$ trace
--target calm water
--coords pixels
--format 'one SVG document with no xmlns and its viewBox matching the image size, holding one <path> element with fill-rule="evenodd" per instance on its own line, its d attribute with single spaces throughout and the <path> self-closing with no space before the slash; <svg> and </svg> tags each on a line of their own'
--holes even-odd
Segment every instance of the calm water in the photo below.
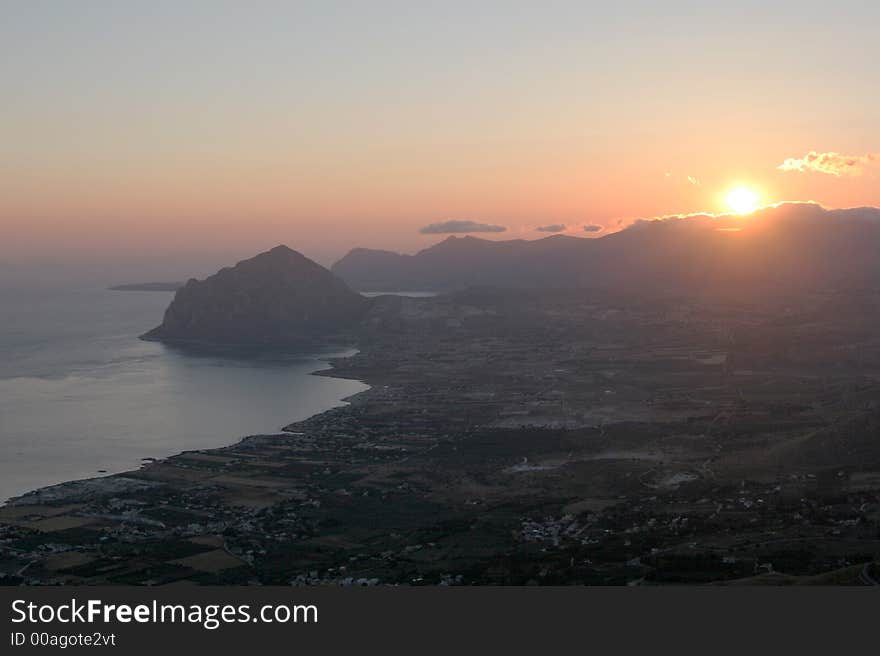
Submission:
<svg viewBox="0 0 880 656">
<path fill-rule="evenodd" d="M 371 299 L 379 296 L 388 295 L 401 296 L 413 298 L 429 298 L 437 296 L 439 292 L 425 291 L 397 291 L 385 292 L 363 291 L 360 294 Z"/>
<path fill-rule="evenodd" d="M 249 434 L 276 432 L 283 425 L 341 404 L 343 398 L 368 388 L 360 382 L 308 375 L 327 366 L 320 358 L 351 353 L 343 351 L 301 354 L 263 354 L 222 350 L 195 352 L 139 340 L 136 336 L 159 323 L 172 292 L 125 292 L 96 289 L 76 290 L 42 290 L 0 290 L 0 501 L 44 485 L 136 468 L 145 457 L 164 457 L 186 449 L 226 446 Z"/>
</svg>

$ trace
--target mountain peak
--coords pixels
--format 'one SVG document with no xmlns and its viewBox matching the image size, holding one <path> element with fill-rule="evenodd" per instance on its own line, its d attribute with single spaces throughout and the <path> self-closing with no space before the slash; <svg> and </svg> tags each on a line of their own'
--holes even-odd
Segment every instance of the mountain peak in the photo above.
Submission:
<svg viewBox="0 0 880 656">
<path fill-rule="evenodd" d="M 267 252 L 271 254 L 289 254 L 293 253 L 300 254 L 291 248 L 284 244 L 280 244 L 267 251 Z"/>
<path fill-rule="evenodd" d="M 285 245 L 281 244 L 270 249 L 251 258 L 251 260 L 255 260 L 259 258 L 269 258 L 280 261 L 288 261 L 294 259 L 301 260 L 313 263 L 311 260 L 301 253 Z"/>
</svg>

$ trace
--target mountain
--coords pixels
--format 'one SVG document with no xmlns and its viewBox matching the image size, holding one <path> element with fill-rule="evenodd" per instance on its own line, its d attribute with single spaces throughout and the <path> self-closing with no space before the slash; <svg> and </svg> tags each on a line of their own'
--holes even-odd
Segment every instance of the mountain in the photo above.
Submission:
<svg viewBox="0 0 880 656">
<path fill-rule="evenodd" d="M 148 339 L 198 341 L 224 343 L 259 343 L 300 342 L 331 338 L 334 334 L 343 333 L 361 318 L 369 306 L 369 301 L 350 289 L 345 283 L 323 267 L 286 246 L 280 246 L 224 269 L 202 281 L 191 279 L 178 291 L 166 312 L 161 325 L 144 335 Z"/>
<path fill-rule="evenodd" d="M 412 256 L 357 248 L 332 266 L 332 270 L 354 288 L 364 290 L 429 290 L 444 291 L 476 285 L 522 288 L 591 288 L 619 291 L 756 294 L 814 290 L 880 288 L 880 209 L 867 207 L 831 211 L 812 203 L 786 203 L 765 208 L 749 215 L 695 215 L 638 221 L 625 229 L 593 240 L 558 235 L 536 240 L 491 241 L 472 237 L 451 237 Z"/>
<path fill-rule="evenodd" d="M 880 290 L 880 208 L 828 210 L 812 203 L 788 203 L 765 208 L 750 215 L 696 215 L 639 221 L 620 231 L 594 240 L 558 235 L 536 240 L 491 241 L 472 237 L 451 237 L 412 256 L 357 248 L 334 265 L 331 272 L 283 245 L 227 268 L 203 281 L 190 280 L 178 292 L 166 312 L 162 325 L 146 334 L 147 338 L 224 342 L 292 342 L 355 335 L 368 325 L 387 326 L 414 313 L 435 312 L 437 305 L 384 300 L 371 302 L 349 288 L 376 291 L 452 291 L 472 287 L 521 290 L 591 290 L 595 294 L 699 297 L 783 301 L 786 296 Z"/>
<path fill-rule="evenodd" d="M 751 295 L 767 292 L 807 293 L 814 291 L 869 289 L 880 288 L 880 261 L 876 256 L 880 243 L 880 208 L 862 208 L 829 211 L 813 203 L 787 203 L 765 208 L 749 215 L 699 215 L 638 222 L 627 229 L 595 241 L 600 247 L 596 255 L 584 268 L 585 273 L 605 285 L 652 290 L 664 288 L 690 293 L 730 292 Z"/>
<path fill-rule="evenodd" d="M 353 250 L 331 267 L 332 271 L 355 288 L 364 291 L 448 291 L 474 285 L 486 285 L 503 287 L 540 286 L 566 286 L 581 255 L 589 250 L 591 240 L 580 239 L 563 235 L 555 235 L 534 241 L 522 240 L 492 241 L 469 236 L 461 237 L 452 236 L 441 242 L 414 255 L 403 255 L 387 251 L 358 248 Z"/>
<path fill-rule="evenodd" d="M 407 275 L 413 256 L 388 251 L 363 248 L 355 248 L 332 266 L 331 271 L 340 278 L 354 285 L 356 289 L 363 291 L 401 291 L 402 288 L 397 287 L 402 279 Z M 408 291 L 414 291 L 408 287 Z"/>
</svg>

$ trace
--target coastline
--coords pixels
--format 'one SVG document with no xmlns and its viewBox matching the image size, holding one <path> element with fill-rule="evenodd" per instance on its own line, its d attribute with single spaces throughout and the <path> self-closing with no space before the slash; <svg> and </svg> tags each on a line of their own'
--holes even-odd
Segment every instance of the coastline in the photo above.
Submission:
<svg viewBox="0 0 880 656">
<path fill-rule="evenodd" d="M 207 448 L 183 449 L 161 457 L 143 457 L 139 467 L 104 473 L 96 476 L 69 479 L 54 484 L 38 486 L 24 492 L 0 500 L 0 508 L 27 505 L 35 500 L 40 503 L 56 501 L 68 497 L 64 492 L 85 489 L 98 493 L 113 489 L 116 485 L 111 479 L 128 479 L 133 475 L 154 465 L 166 463 L 170 460 L 188 453 L 208 453 L 234 447 L 253 438 L 269 438 L 282 435 L 289 432 L 288 428 L 321 415 L 348 407 L 354 398 L 371 391 L 372 387 L 363 380 L 331 374 L 337 368 L 335 362 L 356 357 L 361 351 L 351 344 L 344 346 L 324 344 L 328 348 L 332 346 L 351 350 L 351 355 L 313 356 L 317 366 L 314 370 L 307 372 L 307 376 L 323 376 L 356 382 L 367 385 L 367 389 L 336 399 L 335 405 L 297 421 L 282 425 L 276 433 L 257 433 L 233 437 L 230 442 Z M 208 343 L 191 342 L 190 345 L 208 348 L 220 348 L 227 345 Z M 154 339 L 139 337 L 145 341 L 154 341 Z M 319 366 L 323 362 L 328 366 Z"/>
<path fill-rule="evenodd" d="M 183 452 L 114 477 L 74 482 L 16 500 L 16 505 L 0 509 L 0 577 L 12 584 L 194 585 L 591 585 L 694 584 L 763 579 L 754 575 L 769 559 L 765 545 L 786 550 L 788 561 L 771 556 L 788 582 L 857 582 L 852 570 L 840 569 L 841 558 L 863 564 L 876 547 L 877 469 L 864 464 L 874 448 L 871 430 L 845 435 L 829 431 L 826 408 L 844 399 L 859 411 L 838 414 L 853 421 L 874 421 L 877 389 L 840 372 L 832 384 L 818 376 L 804 378 L 802 360 L 774 359 L 775 373 L 745 368 L 766 346 L 768 322 L 749 333 L 751 315 L 739 320 L 745 335 L 728 354 L 739 367 L 733 375 L 702 357 L 720 349 L 713 330 L 696 331 L 660 306 L 632 306 L 626 315 L 606 315 L 602 306 L 562 315 L 549 302 L 544 312 L 559 322 L 551 340 L 543 327 L 491 314 L 472 322 L 416 323 L 411 330 L 365 332 L 356 357 L 330 359 L 317 375 L 363 381 L 369 389 L 342 399 L 346 404 L 286 425 L 282 433 L 249 435 L 230 446 Z M 770 383 L 783 376 L 798 383 L 783 399 Z M 703 320 L 730 320 L 728 306 L 720 306 Z M 827 401 L 819 407 L 802 405 L 804 393 Z M 631 326 L 655 325 L 652 341 Z M 815 350 L 809 341 L 797 352 L 807 359 Z M 809 360 L 818 372 L 826 366 L 823 360 Z M 492 330 L 502 321 L 514 327 L 506 331 Z M 832 470 L 825 454 L 837 453 Z"/>
</svg>

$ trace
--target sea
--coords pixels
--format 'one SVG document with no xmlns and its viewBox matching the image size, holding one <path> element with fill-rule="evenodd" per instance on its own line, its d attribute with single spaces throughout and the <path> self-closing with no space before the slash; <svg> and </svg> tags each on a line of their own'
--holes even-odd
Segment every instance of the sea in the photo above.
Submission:
<svg viewBox="0 0 880 656">
<path fill-rule="evenodd" d="M 39 288 L 0 289 L 0 503 L 39 487 L 135 469 L 150 459 L 166 457 L 185 450 L 219 447 L 235 443 L 244 435 L 277 433 L 281 427 L 345 403 L 344 399 L 369 387 L 360 381 L 311 375 L 330 366 L 325 359 L 353 355 L 356 351 L 344 348 L 305 352 L 181 348 L 138 339 L 139 335 L 159 324 L 174 292 L 116 291 L 99 288 Z"/>
</svg>

